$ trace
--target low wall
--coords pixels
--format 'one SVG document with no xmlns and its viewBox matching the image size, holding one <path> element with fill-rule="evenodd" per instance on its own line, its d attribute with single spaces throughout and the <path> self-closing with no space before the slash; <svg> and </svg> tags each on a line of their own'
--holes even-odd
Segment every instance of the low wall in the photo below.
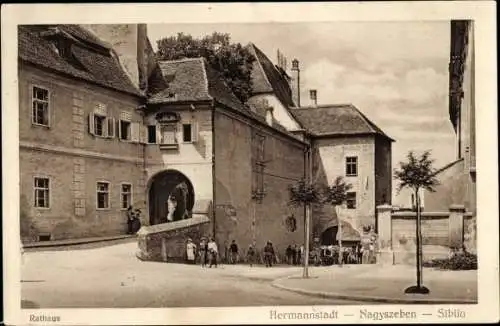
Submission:
<svg viewBox="0 0 500 326">
<path fill-rule="evenodd" d="M 137 256 L 140 260 L 171 262 L 184 262 L 186 258 L 186 242 L 190 237 L 197 246 L 199 244 L 202 236 L 208 237 L 212 235 L 212 229 L 210 219 L 207 215 L 197 214 L 193 214 L 192 218 L 168 223 L 164 223 L 151 226 L 144 226 L 137 232 L 139 249 Z"/>
<path fill-rule="evenodd" d="M 466 213 L 463 206 L 452 205 L 448 212 L 422 212 L 421 216 L 422 250 L 423 261 L 439 258 L 446 258 L 450 253 L 451 249 L 465 247 L 471 252 L 475 252 L 476 244 L 476 217 L 470 213 Z M 393 212 L 391 206 L 384 205 L 377 208 L 379 237 L 380 245 L 379 262 L 383 264 L 415 264 L 416 256 L 416 212 Z"/>
</svg>

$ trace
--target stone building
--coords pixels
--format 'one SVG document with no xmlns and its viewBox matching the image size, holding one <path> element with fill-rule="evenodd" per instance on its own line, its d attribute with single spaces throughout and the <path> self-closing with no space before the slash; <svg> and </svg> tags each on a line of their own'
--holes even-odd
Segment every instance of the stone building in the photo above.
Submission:
<svg viewBox="0 0 500 326">
<path fill-rule="evenodd" d="M 474 74 L 474 34 L 472 21 L 452 21 L 450 31 L 451 41 L 449 71 L 449 110 L 450 120 L 456 133 L 456 160 L 448 164 L 437 172 L 437 176 L 440 183 L 435 192 L 425 194 L 425 211 L 447 211 L 451 205 L 461 205 L 469 212 L 476 214 L 476 175 L 475 112 L 475 104 L 474 89 L 475 85 Z"/>
<path fill-rule="evenodd" d="M 254 43 L 247 46 L 256 58 L 252 75 L 253 93 L 247 103 L 241 103 L 218 74 L 201 57 L 171 61 L 157 61 L 146 35 L 146 25 L 91 25 L 19 26 L 20 152 L 21 170 L 22 236 L 27 240 L 36 241 L 120 234 L 126 231 L 126 208 L 131 205 L 142 209 L 140 239 L 140 247 L 148 251 L 152 241 L 163 259 L 181 256 L 184 237 L 214 236 L 221 247 L 235 239 L 243 249 L 254 243 L 260 248 L 270 239 L 281 252 L 288 244 L 304 242 L 304 209 L 288 206 L 288 186 L 298 180 L 310 177 L 308 162 L 311 157 L 314 182 L 324 185 L 330 184 L 336 176 L 343 176 L 354 185 L 347 204 L 345 222 L 355 234 L 364 224 L 375 224 L 375 206 L 391 199 L 391 140 L 353 105 L 339 105 L 300 107 L 300 63 L 294 59 L 290 75 L 284 65 L 275 65 Z M 338 218 L 326 208 L 315 213 L 314 231 L 328 243 L 334 241 Z M 291 216 L 295 222 L 294 229 L 288 226 Z"/>
</svg>

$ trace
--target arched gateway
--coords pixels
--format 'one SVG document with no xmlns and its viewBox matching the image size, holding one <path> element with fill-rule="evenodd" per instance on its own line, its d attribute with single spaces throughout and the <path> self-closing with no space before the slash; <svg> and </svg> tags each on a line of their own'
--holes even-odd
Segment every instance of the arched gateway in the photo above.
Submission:
<svg viewBox="0 0 500 326">
<path fill-rule="evenodd" d="M 194 204 L 194 190 L 191 182 L 185 175 L 178 171 L 174 170 L 166 170 L 154 175 L 151 179 L 148 196 L 149 202 L 149 217 L 151 225 L 170 222 L 190 218 Z"/>
</svg>

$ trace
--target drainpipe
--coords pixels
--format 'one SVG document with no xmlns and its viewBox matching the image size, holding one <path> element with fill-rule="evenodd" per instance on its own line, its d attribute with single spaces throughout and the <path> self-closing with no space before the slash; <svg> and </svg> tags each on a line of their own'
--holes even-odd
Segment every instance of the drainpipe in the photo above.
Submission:
<svg viewBox="0 0 500 326">
<path fill-rule="evenodd" d="M 215 162 L 215 125 L 214 127 L 215 121 L 215 103 L 216 105 L 215 99 L 212 99 L 211 108 L 211 121 L 212 143 L 212 219 L 213 227 L 212 225 L 213 231 L 212 229 L 214 240 L 216 236 L 216 185 Z"/>
</svg>

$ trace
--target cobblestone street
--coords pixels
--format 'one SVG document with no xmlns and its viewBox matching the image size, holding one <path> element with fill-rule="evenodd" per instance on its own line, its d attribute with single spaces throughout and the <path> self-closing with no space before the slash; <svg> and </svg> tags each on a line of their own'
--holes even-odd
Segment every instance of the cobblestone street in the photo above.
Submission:
<svg viewBox="0 0 500 326">
<path fill-rule="evenodd" d="M 117 307 L 123 308 L 142 307 L 173 307 L 244 306 L 295 305 L 330 305 L 355 304 L 359 302 L 318 298 L 289 292 L 272 287 L 271 283 L 274 279 L 294 275 L 300 275 L 301 269 L 297 267 L 274 267 L 270 269 L 261 266 L 252 268 L 242 265 L 222 265 L 217 268 L 203 269 L 199 266 L 145 262 L 138 260 L 135 256 L 137 246 L 135 241 L 92 249 L 37 251 L 25 252 L 22 276 L 22 294 L 23 308 L 78 308 Z"/>
</svg>

